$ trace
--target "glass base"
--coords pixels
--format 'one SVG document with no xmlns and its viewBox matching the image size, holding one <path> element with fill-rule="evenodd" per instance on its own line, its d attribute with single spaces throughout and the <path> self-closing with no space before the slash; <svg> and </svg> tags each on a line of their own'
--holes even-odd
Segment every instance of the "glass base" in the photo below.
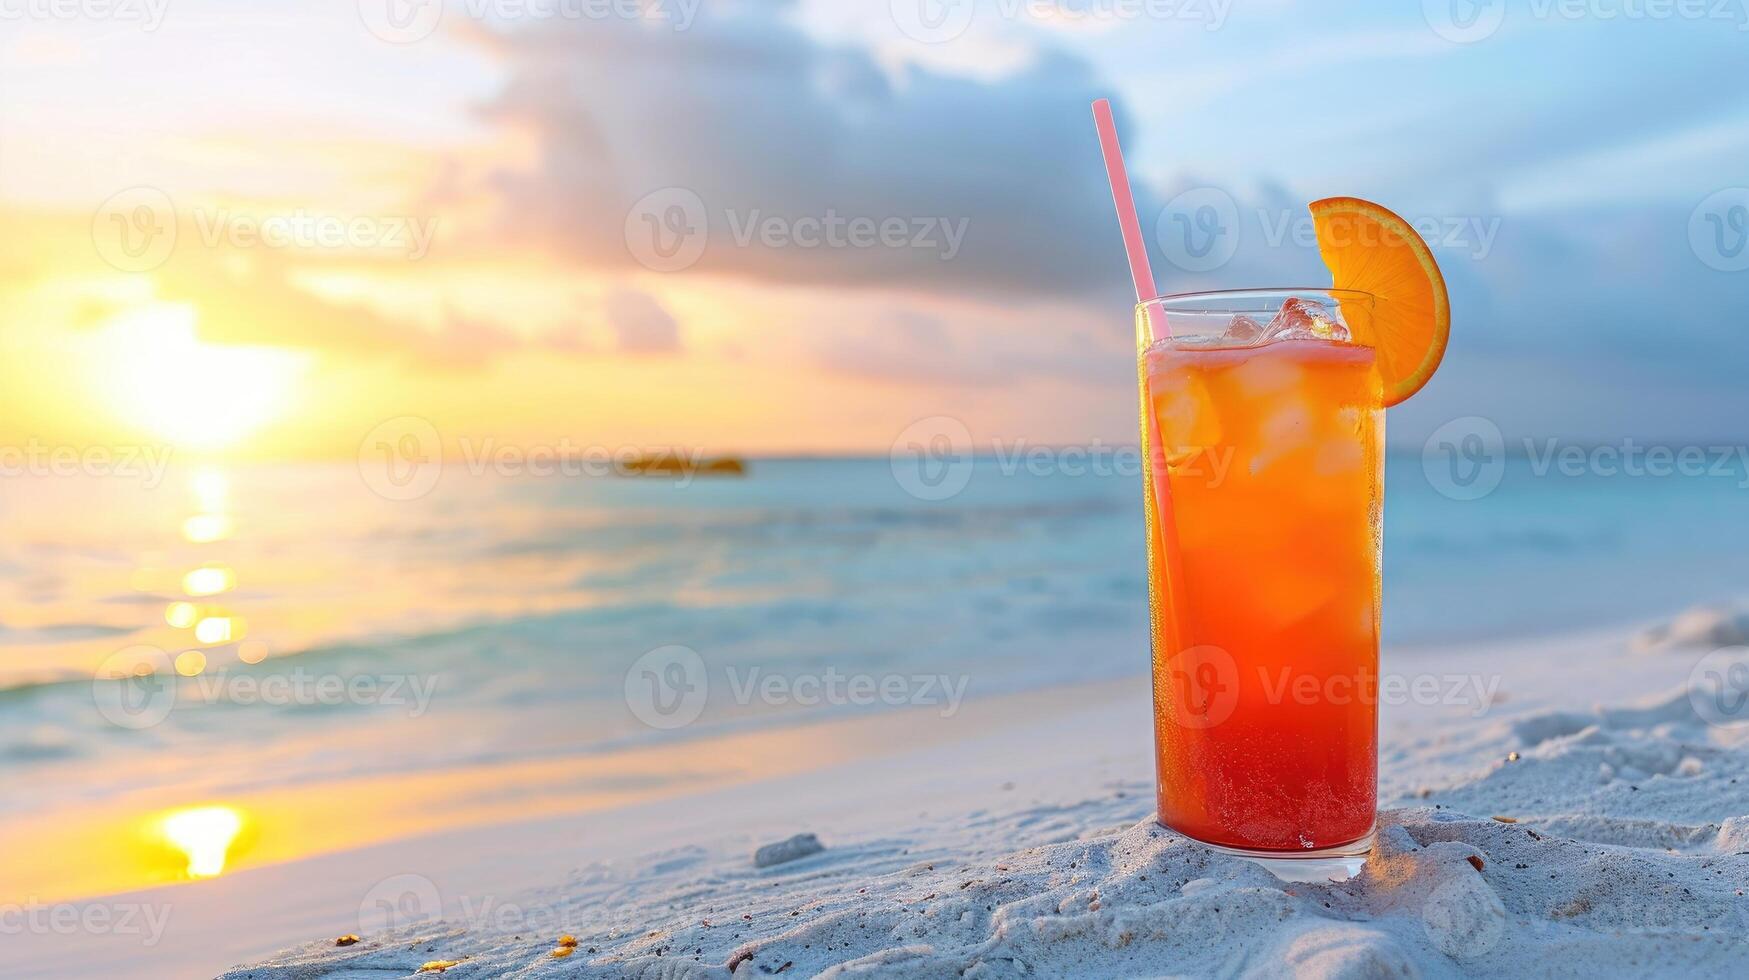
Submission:
<svg viewBox="0 0 1749 980">
<path fill-rule="evenodd" d="M 1204 846 L 1221 853 L 1243 858 L 1261 866 L 1283 881 L 1299 883 L 1321 883 L 1347 880 L 1359 874 L 1364 867 L 1376 835 L 1376 824 L 1360 838 L 1348 843 L 1327 848 L 1294 852 L 1249 850 L 1225 846 L 1189 838 Z"/>
</svg>

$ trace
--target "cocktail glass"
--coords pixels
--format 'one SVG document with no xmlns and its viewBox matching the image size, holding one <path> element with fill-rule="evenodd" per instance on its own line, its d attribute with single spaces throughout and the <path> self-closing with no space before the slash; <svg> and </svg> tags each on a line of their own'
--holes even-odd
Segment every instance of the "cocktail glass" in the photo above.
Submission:
<svg viewBox="0 0 1749 980">
<path fill-rule="evenodd" d="M 1371 846 L 1376 805 L 1383 431 L 1382 387 L 1371 348 L 1348 341 L 1344 317 L 1363 317 L 1373 301 L 1366 293 L 1313 289 L 1273 289 L 1189 294 L 1150 299 L 1136 307 L 1153 666 L 1159 821 L 1203 843 L 1265 861 L 1281 876 L 1315 879 L 1352 873 Z"/>
</svg>

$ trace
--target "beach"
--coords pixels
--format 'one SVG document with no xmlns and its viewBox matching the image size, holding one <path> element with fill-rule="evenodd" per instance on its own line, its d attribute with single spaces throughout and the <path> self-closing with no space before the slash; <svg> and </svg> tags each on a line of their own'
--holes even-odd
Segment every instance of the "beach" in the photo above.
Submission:
<svg viewBox="0 0 1749 980">
<path fill-rule="evenodd" d="M 9 560 L 58 570 L 62 590 L 12 595 L 42 620 L 80 624 L 12 659 L 0 764 L 31 790 L 0 807 L 5 856 L 7 976 L 393 977 L 446 961 L 448 975 L 703 975 L 885 971 L 918 975 L 1236 975 L 1297 967 L 1314 975 L 1592 972 L 1629 961 L 1651 972 L 1719 971 L 1742 962 L 1746 786 L 1740 717 L 1687 696 L 1691 684 L 1736 677 L 1710 650 L 1741 642 L 1718 613 L 1681 611 L 1730 597 L 1744 554 L 1728 521 L 1702 534 L 1687 515 L 1729 511 L 1733 483 L 1559 482 L 1510 467 L 1494 496 L 1459 502 L 1433 491 L 1412 457 L 1392 460 L 1387 526 L 1378 852 L 1354 882 L 1288 885 L 1153 826 L 1152 725 L 1134 486 L 1126 474 L 1039 476 L 982 459 L 957 497 L 928 502 L 903 491 L 885 460 L 755 461 L 745 482 L 494 481 L 447 473 L 447 498 L 390 505 L 361 494 L 346 470 L 231 469 L 222 505 L 242 530 L 220 543 L 178 542 L 177 526 L 217 485 L 210 471 L 170 475 L 153 495 L 106 487 L 34 501 L 36 518 L 64 507 L 73 544 L 44 548 L 14 534 Z M 237 644 L 211 649 L 206 668 L 128 715 L 112 683 L 60 678 L 123 640 L 152 643 L 162 603 L 138 555 L 178 565 L 226 563 L 245 582 L 225 603 L 272 655 L 250 664 Z M 146 839 L 163 816 L 218 807 L 241 821 L 220 873 L 189 880 L 188 859 Z M 313 491 L 336 501 L 309 534 L 271 515 Z M 397 582 L 365 602 L 328 582 L 337 555 L 363 580 Z M 808 834 L 784 862 L 756 864 L 756 851 Z M 1520 571 L 1501 576 L 1479 529 Z"/>
<path fill-rule="evenodd" d="M 817 747 L 789 773 L 564 817 L 509 821 L 241 871 L 207 882 L 108 898 L 99 905 L 170 908 L 169 925 L 149 952 L 119 936 L 87 939 L 71 965 L 53 942 L 18 942 L 6 968 L 23 977 L 109 969 L 120 975 L 198 976 L 236 960 L 226 979 L 406 977 L 435 962 L 450 976 L 1008 975 L 1373 976 L 1727 974 L 1749 962 L 1743 927 L 1749 922 L 1749 728 L 1707 701 L 1706 669 L 1737 661 L 1684 643 L 1647 648 L 1652 630 L 1609 631 L 1421 650 L 1385 667 L 1379 840 L 1360 876 L 1342 883 L 1288 883 L 1154 825 L 1146 688 L 1133 682 L 1069 685 L 967 703 L 951 719 L 928 707 L 790 726 L 791 744 Z M 754 850 L 798 834 L 814 834 L 824 849 L 761 869 Z M 689 747 L 698 764 L 734 769 L 744 758 L 729 736 Z M 310 941 L 274 953 L 269 937 L 301 934 Z"/>
</svg>

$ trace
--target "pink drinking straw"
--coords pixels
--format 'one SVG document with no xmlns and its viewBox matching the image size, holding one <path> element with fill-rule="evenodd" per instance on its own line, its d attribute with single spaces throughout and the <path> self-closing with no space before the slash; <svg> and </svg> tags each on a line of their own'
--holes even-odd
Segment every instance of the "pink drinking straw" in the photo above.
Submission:
<svg viewBox="0 0 1749 980">
<path fill-rule="evenodd" d="M 1159 296 L 1154 281 L 1109 101 L 1098 98 L 1091 106 L 1139 306 Z M 1184 580 L 1169 478 L 1163 466 L 1154 470 L 1153 493 L 1162 548 L 1168 597 L 1166 614 L 1170 649 L 1164 655 L 1171 658 L 1185 649 L 1182 619 L 1186 607 L 1183 595 Z M 1164 459 L 1155 420 L 1145 425 L 1149 438 L 1149 466 Z M 1161 310 L 1160 326 L 1170 337 L 1170 329 Z M 1143 412 L 1153 412 L 1144 388 Z"/>
<path fill-rule="evenodd" d="M 1093 114 L 1133 281 L 1138 304 L 1144 303 L 1158 296 L 1146 250 L 1145 242 L 1139 222 L 1109 101 L 1104 98 L 1092 102 Z"/>
</svg>

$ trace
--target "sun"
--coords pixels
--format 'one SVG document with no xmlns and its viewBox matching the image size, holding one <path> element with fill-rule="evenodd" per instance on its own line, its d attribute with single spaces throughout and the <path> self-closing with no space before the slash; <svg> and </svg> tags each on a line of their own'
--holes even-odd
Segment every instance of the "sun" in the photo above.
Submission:
<svg viewBox="0 0 1749 980">
<path fill-rule="evenodd" d="M 197 312 L 190 304 L 156 303 L 119 314 L 102 330 L 95 381 L 117 416 L 181 447 L 200 451 L 229 448 L 265 425 L 284 417 L 310 361 L 309 355 L 268 347 L 228 346 L 203 343 L 196 333 Z"/>
</svg>

